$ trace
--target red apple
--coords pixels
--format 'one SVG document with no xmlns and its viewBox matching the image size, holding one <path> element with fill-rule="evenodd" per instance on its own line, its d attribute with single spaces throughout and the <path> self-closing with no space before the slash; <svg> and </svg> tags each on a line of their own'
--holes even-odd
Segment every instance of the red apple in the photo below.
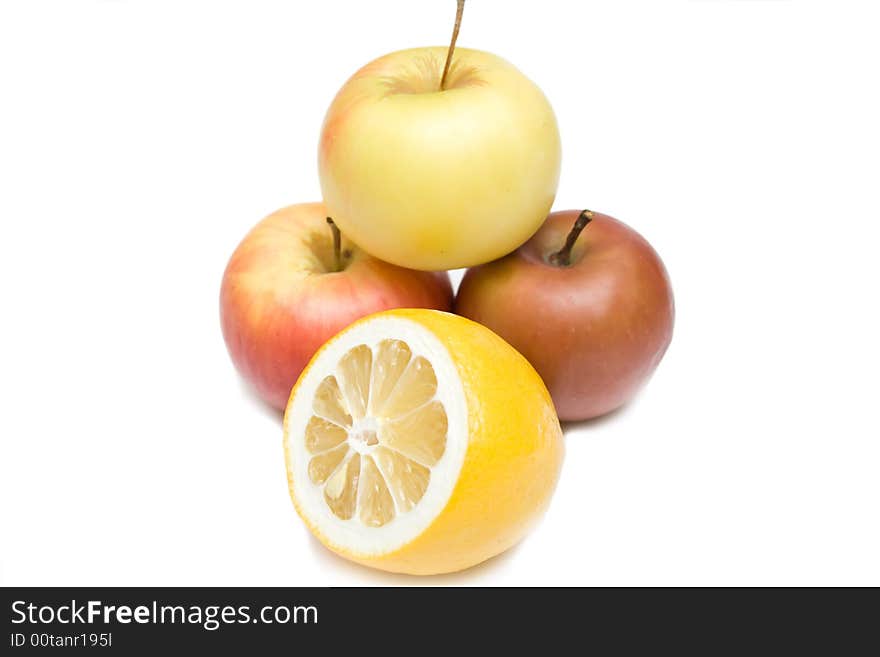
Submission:
<svg viewBox="0 0 880 657">
<path fill-rule="evenodd" d="M 227 347 L 236 368 L 266 402 L 279 409 L 284 409 L 292 386 L 317 349 L 328 339 L 355 320 L 372 313 L 394 308 L 430 308 L 449 311 L 452 304 L 452 288 L 447 274 L 410 270 L 378 260 L 344 239 L 327 219 L 326 208 L 321 202 L 286 207 L 265 218 L 251 230 L 234 252 L 224 273 L 220 297 L 221 325 Z"/>
<path fill-rule="evenodd" d="M 487 326 L 508 341 L 530 361 L 547 384 L 561 420 L 583 420 L 604 414 L 626 403 L 654 371 L 671 341 L 674 317 L 673 295 L 666 271 L 657 253 L 636 231 L 607 215 L 575 210 L 551 213 L 536 234 L 516 251 L 496 261 L 470 269 L 463 278 L 456 301 L 456 312 Z"/>
</svg>

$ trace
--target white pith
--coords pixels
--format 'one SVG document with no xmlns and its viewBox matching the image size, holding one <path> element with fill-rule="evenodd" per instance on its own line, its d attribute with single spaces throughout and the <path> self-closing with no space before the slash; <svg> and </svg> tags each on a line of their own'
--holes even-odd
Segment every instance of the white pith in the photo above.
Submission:
<svg viewBox="0 0 880 657">
<path fill-rule="evenodd" d="M 332 339 L 317 358 L 299 383 L 296 395 L 288 405 L 286 444 L 287 466 L 292 478 L 293 493 L 303 514 L 319 533 L 335 546 L 354 553 L 373 556 L 394 551 L 412 540 L 424 531 L 447 504 L 460 472 L 468 443 L 467 407 L 464 392 L 457 370 L 445 347 L 430 331 L 413 321 L 396 317 L 377 317 L 361 323 Z M 431 363 L 437 380 L 437 391 L 434 398 L 444 406 L 448 424 L 445 451 L 430 469 L 430 480 L 424 494 L 412 509 L 404 512 L 398 511 L 392 520 L 379 527 L 366 526 L 356 516 L 345 521 L 333 513 L 324 500 L 322 486 L 314 484 L 308 475 L 308 465 L 312 455 L 305 446 L 305 428 L 314 413 L 312 404 L 318 387 L 325 377 L 336 374 L 339 361 L 349 350 L 362 344 L 371 348 L 375 359 L 376 347 L 386 339 L 400 340 L 407 344 L 412 353 L 412 362 L 421 355 Z M 348 446 L 358 454 L 368 454 L 374 448 L 358 438 L 376 430 L 376 421 L 368 416 L 354 422 L 348 437 Z"/>
</svg>

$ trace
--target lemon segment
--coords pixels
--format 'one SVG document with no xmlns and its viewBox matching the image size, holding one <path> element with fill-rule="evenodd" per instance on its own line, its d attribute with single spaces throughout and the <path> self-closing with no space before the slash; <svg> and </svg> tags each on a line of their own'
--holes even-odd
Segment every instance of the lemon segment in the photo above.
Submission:
<svg viewBox="0 0 880 657">
<path fill-rule="evenodd" d="M 352 420 L 342 397 L 342 395 L 335 377 L 329 376 L 322 381 L 315 396 L 313 407 L 314 411 L 318 416 L 323 418 L 342 427 L 350 427 Z"/>
<path fill-rule="evenodd" d="M 372 351 L 364 345 L 359 345 L 345 354 L 338 366 L 339 376 L 342 380 L 342 393 L 352 416 L 355 420 L 365 417 L 370 388 L 370 377 L 372 358 Z"/>
<path fill-rule="evenodd" d="M 352 518 L 354 514 L 356 502 L 361 459 L 359 455 L 354 454 L 344 461 L 342 465 L 336 469 L 327 481 L 324 490 L 324 498 L 328 507 L 335 515 L 344 520 Z"/>
<path fill-rule="evenodd" d="M 448 427 L 447 418 L 443 405 L 437 401 L 433 401 L 401 417 L 392 417 L 382 422 L 378 435 L 378 439 L 380 444 L 426 466 L 433 466 L 439 461 L 445 450 L 447 429 Z"/>
<path fill-rule="evenodd" d="M 316 453 L 325 451 L 337 446 L 347 439 L 348 435 L 346 429 L 321 418 L 313 415 L 310 419 L 305 432 L 305 441 L 306 449 L 311 453 Z"/>
<path fill-rule="evenodd" d="M 395 506 L 384 477 L 379 471 L 371 456 L 362 456 L 363 465 L 361 479 L 360 519 L 364 525 L 378 527 L 388 523 L 395 515 Z"/>
<path fill-rule="evenodd" d="M 410 360 L 412 354 L 407 344 L 399 340 L 383 340 L 377 347 L 376 363 L 372 373 L 370 407 L 370 414 L 376 414 L 383 408 L 391 393 L 394 389 Z"/>
<path fill-rule="evenodd" d="M 340 445 L 339 447 L 314 457 L 309 462 L 308 470 L 309 478 L 316 485 L 323 484 L 336 470 L 350 451 L 348 445 Z"/>
<path fill-rule="evenodd" d="M 379 416 L 393 418 L 407 413 L 426 403 L 433 397 L 437 390 L 437 382 L 433 368 L 428 360 L 421 356 L 412 360 L 401 376 L 393 390 L 385 402 L 377 406 L 375 411 Z"/>
<path fill-rule="evenodd" d="M 373 454 L 377 464 L 386 477 L 398 509 L 402 512 L 409 511 L 422 498 L 430 480 L 430 469 L 405 457 L 401 454 L 385 447 L 380 447 Z"/>
</svg>

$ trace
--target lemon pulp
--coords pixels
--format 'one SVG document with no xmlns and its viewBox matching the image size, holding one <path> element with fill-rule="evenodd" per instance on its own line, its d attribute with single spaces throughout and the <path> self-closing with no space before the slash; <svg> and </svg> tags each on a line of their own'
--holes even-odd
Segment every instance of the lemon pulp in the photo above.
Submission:
<svg viewBox="0 0 880 657">
<path fill-rule="evenodd" d="M 380 527 L 413 509 L 423 497 L 431 480 L 431 471 L 446 451 L 448 423 L 445 407 L 437 397 L 437 379 L 430 361 L 422 356 L 414 356 L 405 340 L 382 340 L 374 349 L 362 344 L 352 347 L 340 359 L 333 374 L 326 376 L 317 387 L 312 403 L 312 414 L 305 428 L 305 446 L 309 455 L 308 476 L 314 486 L 321 487 L 324 502 L 332 513 L 341 520 L 354 520 L 367 527 Z"/>
</svg>

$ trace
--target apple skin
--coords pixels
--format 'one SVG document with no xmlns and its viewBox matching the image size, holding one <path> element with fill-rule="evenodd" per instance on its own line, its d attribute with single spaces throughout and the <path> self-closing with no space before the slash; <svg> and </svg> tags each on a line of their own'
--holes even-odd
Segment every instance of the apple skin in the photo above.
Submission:
<svg viewBox="0 0 880 657">
<path fill-rule="evenodd" d="M 345 270 L 338 272 L 330 271 L 334 262 L 331 230 L 326 222 L 327 212 L 323 203 L 309 203 L 286 207 L 270 215 L 257 224 L 237 247 L 225 270 L 220 291 L 220 311 L 222 331 L 230 355 L 237 369 L 267 403 L 280 410 L 285 409 L 291 389 L 305 366 L 323 343 L 355 320 L 372 313 L 394 308 L 429 308 L 450 311 L 453 294 L 448 274 L 413 271 L 380 261 L 350 243 L 343 234 L 342 250 L 348 254 Z"/>
<path fill-rule="evenodd" d="M 573 246 L 570 267 L 549 265 L 547 257 L 561 248 L 580 211 L 552 212 L 538 231 L 525 245 L 500 260 L 470 269 L 463 278 L 456 300 L 456 312 L 489 327 L 516 348 L 532 363 L 548 387 L 561 420 L 573 421 L 593 418 L 612 411 L 627 402 L 654 371 L 671 341 L 674 321 L 674 300 L 668 275 L 657 253 L 635 230 L 611 217 L 596 212 Z"/>
<path fill-rule="evenodd" d="M 332 217 L 353 242 L 383 260 L 414 269 L 442 270 L 472 266 L 498 258 L 522 244 L 537 230 L 551 208 L 557 188 L 561 157 L 560 136 L 552 108 L 540 89 L 508 62 L 487 52 L 456 47 L 445 90 L 438 90 L 447 52 L 446 46 L 409 49 L 385 55 L 360 69 L 341 88 L 327 112 L 320 137 L 318 163 L 322 194 Z"/>
</svg>

